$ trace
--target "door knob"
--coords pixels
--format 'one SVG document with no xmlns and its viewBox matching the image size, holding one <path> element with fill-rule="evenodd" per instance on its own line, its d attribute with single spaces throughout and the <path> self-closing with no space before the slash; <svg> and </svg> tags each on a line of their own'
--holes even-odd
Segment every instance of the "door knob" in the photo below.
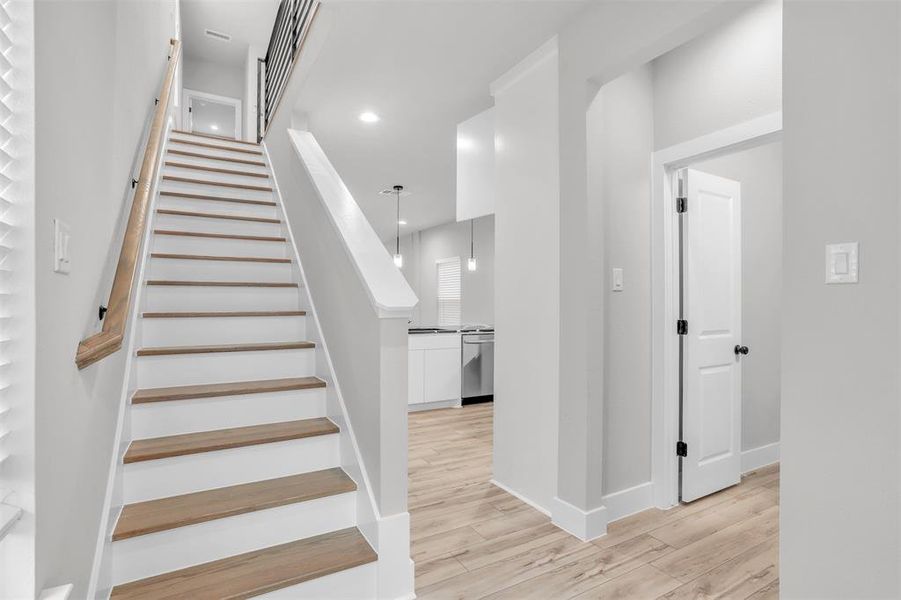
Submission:
<svg viewBox="0 0 901 600">
<path fill-rule="evenodd" d="M 749 349 L 747 346 L 737 345 L 734 347 L 734 351 L 735 355 L 748 355 L 749 353 Z"/>
</svg>

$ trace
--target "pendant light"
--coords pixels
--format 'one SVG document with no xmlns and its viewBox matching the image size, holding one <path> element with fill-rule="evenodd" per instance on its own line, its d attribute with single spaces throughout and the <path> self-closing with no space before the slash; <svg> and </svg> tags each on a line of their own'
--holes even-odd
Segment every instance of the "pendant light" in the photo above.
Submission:
<svg viewBox="0 0 901 600">
<path fill-rule="evenodd" d="M 399 268 L 403 268 L 403 257 L 400 252 L 399 238 L 400 232 L 400 195 L 404 188 L 402 185 L 396 185 L 393 187 L 396 198 L 396 251 L 393 258 L 395 265 Z"/>
<path fill-rule="evenodd" d="M 471 242 L 470 255 L 467 266 L 469 271 L 477 271 L 477 261 L 474 255 L 474 219 L 470 219 L 471 229 L 470 234 Z"/>
</svg>

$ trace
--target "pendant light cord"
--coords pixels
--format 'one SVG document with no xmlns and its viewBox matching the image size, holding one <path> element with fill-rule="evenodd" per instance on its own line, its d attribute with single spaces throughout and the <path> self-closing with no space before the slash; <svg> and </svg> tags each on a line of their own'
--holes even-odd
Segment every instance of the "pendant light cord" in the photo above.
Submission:
<svg viewBox="0 0 901 600">
<path fill-rule="evenodd" d="M 471 248 L 470 259 L 474 258 L 474 219 L 470 219 L 471 227 Z"/>
</svg>

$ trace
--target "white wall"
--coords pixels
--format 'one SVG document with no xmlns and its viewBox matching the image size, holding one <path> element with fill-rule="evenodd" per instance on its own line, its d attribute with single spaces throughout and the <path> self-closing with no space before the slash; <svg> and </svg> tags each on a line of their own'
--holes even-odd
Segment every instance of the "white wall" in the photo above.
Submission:
<svg viewBox="0 0 901 600">
<path fill-rule="evenodd" d="M 899 166 L 901 162 L 901 63 L 899 59 L 901 11 L 897 2 L 866 1 L 854 2 L 789 1 L 785 5 L 784 209 L 782 470 L 781 485 L 781 597 L 785 599 L 898 598 L 901 558 L 899 530 L 901 480 L 899 390 L 899 273 L 901 269 L 899 213 Z M 831 286 L 824 285 L 824 244 L 843 241 L 860 241 L 860 284 Z"/>
<path fill-rule="evenodd" d="M 780 110 L 782 101 L 782 13 L 781 0 L 765 0 L 745 11 L 737 18 L 654 60 L 654 128 L 655 148 L 660 149 L 763 115 Z"/>
<path fill-rule="evenodd" d="M 747 451 L 763 447 L 780 441 L 782 287 L 782 143 L 775 142 L 691 164 L 692 168 L 741 182 L 742 215 L 742 343 L 750 348 L 751 353 L 742 359 L 742 450 Z"/>
<path fill-rule="evenodd" d="M 559 213 L 557 138 L 558 125 L 557 102 L 558 55 L 555 40 L 494 85 L 495 108 L 497 193 L 495 223 L 495 314 L 496 339 L 494 425 L 494 479 L 550 512 L 557 485 L 557 415 L 559 299 L 558 291 Z"/>
<path fill-rule="evenodd" d="M 470 221 L 454 222 L 420 231 L 401 238 L 401 250 L 404 257 L 403 274 L 419 299 L 413 320 L 416 325 L 437 325 L 437 260 L 456 256 L 460 257 L 462 269 L 462 324 L 494 324 L 494 252 L 495 246 L 494 215 L 475 219 L 473 224 L 477 270 L 473 272 L 467 270 L 467 261 L 470 254 Z M 388 245 L 389 252 L 394 253 L 395 247 L 393 239 Z"/>
<path fill-rule="evenodd" d="M 495 213 L 496 182 L 495 171 L 495 143 L 494 110 L 490 108 L 457 125 L 456 178 L 456 219 L 460 221 Z"/>
<path fill-rule="evenodd" d="M 199 91 L 240 100 L 242 101 L 242 132 L 247 131 L 245 97 L 247 84 L 245 69 L 190 57 L 186 55 L 183 62 L 183 87 L 190 90 Z M 255 141 L 255 128 L 252 122 L 254 139 Z"/>
<path fill-rule="evenodd" d="M 36 74 L 36 311 L 38 316 L 36 337 L 37 535 L 37 589 L 74 582 L 73 597 L 84 597 L 93 557 L 109 470 L 117 413 L 122 391 L 125 351 L 121 351 L 82 371 L 76 370 L 74 358 L 78 341 L 98 328 L 97 305 L 106 302 L 114 263 L 118 255 L 118 226 L 132 199 L 130 179 L 142 152 L 141 139 L 162 81 L 170 38 L 176 34 L 177 2 L 172 2 L 48 1 L 35 3 Z M 71 225 L 72 274 L 52 273 L 51 220 L 55 216 Z"/>
<path fill-rule="evenodd" d="M 589 227 L 605 234 L 590 236 L 589 327 L 595 330 L 605 323 L 607 332 L 603 345 L 593 343 L 589 350 L 589 393 L 592 400 L 604 406 L 604 438 L 603 489 L 607 492 L 620 491 L 650 480 L 651 448 L 650 341 L 650 156 L 653 149 L 653 84 L 651 66 L 644 65 L 604 86 L 588 110 L 588 157 Z M 614 267 L 624 268 L 624 290 L 614 293 L 610 291 L 610 270 Z"/>
</svg>

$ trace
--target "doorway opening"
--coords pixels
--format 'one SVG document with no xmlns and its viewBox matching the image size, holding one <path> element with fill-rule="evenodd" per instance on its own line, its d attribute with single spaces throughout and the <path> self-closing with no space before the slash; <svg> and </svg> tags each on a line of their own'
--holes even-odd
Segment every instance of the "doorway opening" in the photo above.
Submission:
<svg viewBox="0 0 901 600">
<path fill-rule="evenodd" d="M 779 461 L 781 233 L 781 114 L 776 113 L 654 153 L 652 215 L 657 226 L 653 240 L 653 359 L 655 366 L 653 386 L 654 492 L 659 508 L 697 499 L 739 483 L 743 473 Z"/>
<path fill-rule="evenodd" d="M 183 110 L 182 121 L 186 131 L 211 137 L 238 140 L 242 135 L 242 102 L 238 99 L 187 89 L 183 89 Z"/>
</svg>

